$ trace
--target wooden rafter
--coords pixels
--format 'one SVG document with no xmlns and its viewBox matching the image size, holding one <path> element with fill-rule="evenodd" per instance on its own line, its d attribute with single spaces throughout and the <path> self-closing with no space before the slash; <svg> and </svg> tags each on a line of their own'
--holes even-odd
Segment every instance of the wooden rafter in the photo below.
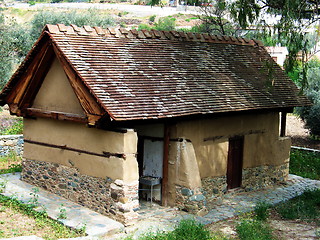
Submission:
<svg viewBox="0 0 320 240">
<path fill-rule="evenodd" d="M 54 51 L 62 66 L 72 87 L 75 92 L 78 99 L 87 116 L 88 116 L 88 124 L 91 125 L 96 125 L 96 124 L 103 116 L 105 112 L 92 95 L 88 89 L 88 88 L 83 82 L 79 75 L 72 67 L 65 57 L 61 52 L 58 47 L 54 45 L 53 47 Z"/>
</svg>

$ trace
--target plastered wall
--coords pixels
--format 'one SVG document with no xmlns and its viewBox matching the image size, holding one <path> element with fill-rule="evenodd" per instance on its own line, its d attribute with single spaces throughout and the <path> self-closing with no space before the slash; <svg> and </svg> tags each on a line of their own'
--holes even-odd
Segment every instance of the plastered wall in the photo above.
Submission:
<svg viewBox="0 0 320 240">
<path fill-rule="evenodd" d="M 84 116 L 83 110 L 68 80 L 66 75 L 57 58 L 55 58 L 49 71 L 45 78 L 37 95 L 34 101 L 33 106 L 34 108 L 55 111 L 78 114 Z"/>
<path fill-rule="evenodd" d="M 226 175 L 228 151 L 228 142 L 229 138 L 238 135 L 244 135 L 244 145 L 243 168 L 255 167 L 261 165 L 280 165 L 288 161 L 290 148 L 290 139 L 286 138 L 279 139 L 279 113 L 265 113 L 263 114 L 251 114 L 232 116 L 221 117 L 212 119 L 206 119 L 187 121 L 178 123 L 174 128 L 172 132 L 173 138 L 184 138 L 191 141 L 195 152 L 195 157 L 198 165 L 201 178 Z"/>
<path fill-rule="evenodd" d="M 119 179 L 128 182 L 138 180 L 138 166 L 135 155 L 137 150 L 137 134 L 132 129 L 125 133 L 106 131 L 87 127 L 83 124 L 49 119 L 37 118 L 39 119 L 24 119 L 24 135 L 25 139 L 34 141 L 59 145 L 65 145 L 68 147 L 101 154 L 105 151 L 110 153 L 125 154 L 126 158 L 108 157 L 102 157 L 60 149 L 28 143 L 25 142 L 24 157 L 28 159 L 62 164 L 66 166 L 77 168 L 81 173 L 91 176 L 104 178 L 108 177 L 112 179 Z"/>
</svg>

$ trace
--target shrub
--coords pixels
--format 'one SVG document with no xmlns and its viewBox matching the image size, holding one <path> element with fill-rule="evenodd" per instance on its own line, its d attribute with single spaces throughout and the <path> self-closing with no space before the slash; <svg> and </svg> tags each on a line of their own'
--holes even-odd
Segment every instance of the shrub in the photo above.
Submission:
<svg viewBox="0 0 320 240">
<path fill-rule="evenodd" d="M 168 31 L 175 30 L 176 25 L 175 20 L 176 22 L 176 19 L 170 16 L 166 17 L 162 17 L 157 20 L 159 21 L 155 23 L 155 29 L 157 30 Z"/>
<path fill-rule="evenodd" d="M 149 17 L 149 21 L 152 22 L 154 22 L 156 17 L 156 15 L 153 15 Z"/>
</svg>

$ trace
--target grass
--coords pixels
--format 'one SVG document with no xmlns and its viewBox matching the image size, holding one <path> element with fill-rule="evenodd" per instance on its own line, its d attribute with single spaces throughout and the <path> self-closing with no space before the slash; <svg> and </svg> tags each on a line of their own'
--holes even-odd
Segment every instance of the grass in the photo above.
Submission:
<svg viewBox="0 0 320 240">
<path fill-rule="evenodd" d="M 17 172 L 21 172 L 22 169 L 21 162 L 22 161 L 21 157 L 16 155 L 16 154 L 12 152 L 7 156 L 1 156 L 0 159 L 0 174 L 11 173 Z"/>
<path fill-rule="evenodd" d="M 271 240 L 276 239 L 272 234 L 272 228 L 267 224 L 263 221 L 261 221 L 254 219 L 251 219 L 247 220 L 243 220 L 238 223 L 236 227 L 236 230 L 238 234 L 238 237 L 242 240 Z"/>
<path fill-rule="evenodd" d="M 173 231 L 168 232 L 162 231 L 147 233 L 140 237 L 138 238 L 141 240 L 193 240 L 198 239 L 196 240 L 224 239 L 222 238 L 215 238 L 215 236 L 211 236 L 211 234 L 209 230 L 204 227 L 205 226 L 191 219 L 187 219 L 189 220 L 183 220 L 177 225 Z M 129 237 L 125 240 L 130 240 L 134 238 Z"/>
<path fill-rule="evenodd" d="M 290 163 L 290 173 L 304 177 L 313 179 L 320 180 L 320 153 L 293 149 L 291 150 Z"/>
<path fill-rule="evenodd" d="M 316 189 L 318 190 L 308 191 L 304 192 L 303 194 L 285 202 L 275 206 L 275 210 L 280 214 L 282 218 L 291 220 L 298 219 L 309 222 L 316 222 L 320 227 L 320 189 Z"/>
<path fill-rule="evenodd" d="M 83 230 L 77 230 L 71 229 L 52 219 L 48 218 L 48 217 L 45 211 L 39 212 L 35 211 L 32 204 L 25 204 L 13 198 L 7 197 L 0 194 L 0 214 L 7 217 L 1 218 L 0 224 L 2 225 L 0 233 L 0 237 L 6 238 L 26 235 L 30 235 L 30 231 L 34 234 L 41 235 L 44 239 L 48 240 L 62 238 L 70 238 L 83 236 L 85 235 Z M 9 220 L 13 218 L 15 222 L 21 219 L 18 224 L 14 224 Z M 29 222 L 33 222 L 33 226 L 29 229 L 27 226 Z M 28 219 L 24 218 L 26 216 L 30 217 Z M 28 229 L 27 232 L 23 230 Z"/>
</svg>

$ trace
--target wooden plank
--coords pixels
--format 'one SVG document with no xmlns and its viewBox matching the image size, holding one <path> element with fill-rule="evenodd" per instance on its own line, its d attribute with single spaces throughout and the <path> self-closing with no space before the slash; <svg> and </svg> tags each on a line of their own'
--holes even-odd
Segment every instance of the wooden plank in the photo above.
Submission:
<svg viewBox="0 0 320 240">
<path fill-rule="evenodd" d="M 32 106 L 34 100 L 41 86 L 43 81 L 49 70 L 51 66 L 55 56 L 54 53 L 52 46 L 48 45 L 48 46 L 43 55 L 39 63 L 38 64 L 37 68 L 33 74 L 31 79 L 25 91 L 24 95 L 19 104 L 19 108 L 23 110 L 24 109 Z"/>
<path fill-rule="evenodd" d="M 29 84 L 32 79 L 34 74 L 39 67 L 39 64 L 43 56 L 46 52 L 49 45 L 49 43 L 47 42 L 43 44 L 43 45 L 35 56 L 27 69 L 17 83 L 10 92 L 6 98 L 6 102 L 10 105 L 11 103 L 18 104 L 19 104 L 21 100 L 24 96 L 26 92 L 26 90 Z"/>
<path fill-rule="evenodd" d="M 164 132 L 164 140 L 163 157 L 163 161 L 162 186 L 162 204 L 163 206 L 167 206 L 168 204 L 168 172 L 169 156 L 169 152 L 170 134 L 170 125 L 169 127 L 167 123 L 165 123 Z"/>
<path fill-rule="evenodd" d="M 25 112 L 25 117 L 38 117 L 49 118 L 59 120 L 64 120 L 82 123 L 87 123 L 88 121 L 86 117 L 78 114 L 67 113 L 63 112 L 54 111 L 50 111 L 34 108 L 27 108 Z"/>
<path fill-rule="evenodd" d="M 112 157 L 123 158 L 121 159 L 126 159 L 126 158 L 125 154 L 121 153 L 113 153 L 107 152 L 97 153 L 75 148 L 69 147 L 65 145 L 59 145 L 48 143 L 41 142 L 27 139 L 24 139 L 24 142 L 43 146 L 48 147 L 61 149 L 69 151 L 91 155 L 108 158 Z"/>
</svg>

